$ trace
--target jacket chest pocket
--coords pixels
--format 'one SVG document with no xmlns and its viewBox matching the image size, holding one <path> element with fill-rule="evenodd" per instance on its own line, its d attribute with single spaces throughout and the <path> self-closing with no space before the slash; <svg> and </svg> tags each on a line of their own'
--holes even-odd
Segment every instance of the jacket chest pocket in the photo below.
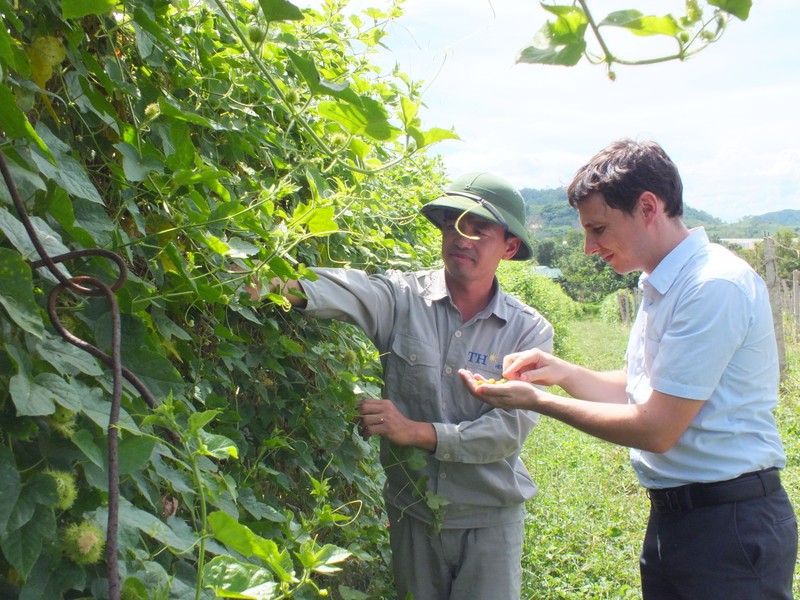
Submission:
<svg viewBox="0 0 800 600">
<path fill-rule="evenodd" d="M 393 401 L 405 403 L 412 398 L 425 397 L 430 399 L 440 377 L 440 359 L 438 350 L 433 343 L 403 333 L 397 334 L 392 344 L 386 367 L 385 378 L 388 391 L 397 396 Z"/>
</svg>

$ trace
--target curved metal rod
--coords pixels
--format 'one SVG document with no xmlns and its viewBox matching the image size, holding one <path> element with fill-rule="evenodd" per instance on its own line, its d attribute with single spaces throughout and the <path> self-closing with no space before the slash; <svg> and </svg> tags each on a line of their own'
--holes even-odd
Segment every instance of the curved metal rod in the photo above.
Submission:
<svg viewBox="0 0 800 600">
<path fill-rule="evenodd" d="M 60 281 L 48 295 L 48 313 L 54 328 L 66 341 L 96 357 L 112 369 L 113 377 L 113 389 L 108 428 L 108 477 L 109 497 L 106 553 L 110 600 L 119 600 L 121 595 L 118 556 L 119 471 L 119 435 L 117 426 L 121 409 L 122 378 L 127 379 L 151 408 L 156 408 L 157 404 L 153 396 L 139 378 L 121 365 L 121 318 L 115 294 L 127 280 L 128 268 L 123 258 L 111 251 L 102 248 L 77 250 L 51 257 L 40 240 L 25 208 L 7 165 L 4 154 L 0 150 L 0 169 L 19 216 L 41 260 L 29 262 L 32 268 L 46 267 Z M 112 320 L 112 344 L 111 355 L 73 334 L 63 326 L 57 313 L 57 301 L 62 292 L 67 289 L 79 295 L 99 297 L 104 295 L 111 306 Z M 87 256 L 98 256 L 112 260 L 118 266 L 118 277 L 112 285 L 108 285 L 96 278 L 88 276 L 67 277 L 57 266 L 61 262 Z M 168 428 L 167 432 L 173 442 L 179 442 L 179 436 Z"/>
</svg>

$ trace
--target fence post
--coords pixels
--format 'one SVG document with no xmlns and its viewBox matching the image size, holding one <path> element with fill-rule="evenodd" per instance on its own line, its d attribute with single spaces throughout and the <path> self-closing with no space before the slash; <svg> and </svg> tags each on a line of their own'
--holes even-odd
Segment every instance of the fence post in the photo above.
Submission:
<svg viewBox="0 0 800 600">
<path fill-rule="evenodd" d="M 792 307 L 793 305 L 792 312 L 795 337 L 795 341 L 800 342 L 800 270 L 794 270 L 792 274 L 792 300 L 793 298 Z"/>
<path fill-rule="evenodd" d="M 768 289 L 769 299 L 772 311 L 775 333 L 778 346 L 778 354 L 779 366 L 781 379 L 784 375 L 787 367 L 784 335 L 783 330 L 783 315 L 780 291 L 780 283 L 778 279 L 776 254 L 774 237 L 764 237 L 764 252 L 766 276 L 766 282 Z"/>
</svg>

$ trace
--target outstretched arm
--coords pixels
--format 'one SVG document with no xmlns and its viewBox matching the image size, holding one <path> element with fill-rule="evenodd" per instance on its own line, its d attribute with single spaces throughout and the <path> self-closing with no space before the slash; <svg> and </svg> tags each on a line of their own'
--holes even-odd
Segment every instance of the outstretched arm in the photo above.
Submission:
<svg viewBox="0 0 800 600">
<path fill-rule="evenodd" d="M 653 391 L 648 401 L 640 404 L 627 404 L 592 401 L 563 397 L 538 389 L 529 383 L 521 381 L 512 381 L 502 384 L 488 384 L 468 371 L 461 369 L 460 374 L 466 386 L 475 397 L 495 407 L 528 409 L 556 419 L 596 437 L 620 445 L 658 453 L 666 452 L 678 441 L 704 403 Z"/>
<path fill-rule="evenodd" d="M 603 372 L 594 371 L 565 361 L 539 349 L 533 349 L 505 356 L 503 376 L 510 380 L 517 380 L 545 386 L 559 386 L 572 396 L 592 401 L 611 403 L 628 403 L 625 392 L 626 376 L 623 370 Z"/>
<path fill-rule="evenodd" d="M 304 308 L 306 304 L 306 300 L 303 294 L 303 288 L 301 283 L 296 280 L 290 280 L 284 281 L 279 278 L 274 278 L 269 281 L 267 293 L 277 293 L 287 298 L 293 307 Z M 259 301 L 263 295 L 263 290 L 258 282 L 253 282 L 243 286 L 252 301 Z M 300 294 L 292 293 L 299 290 Z"/>
</svg>

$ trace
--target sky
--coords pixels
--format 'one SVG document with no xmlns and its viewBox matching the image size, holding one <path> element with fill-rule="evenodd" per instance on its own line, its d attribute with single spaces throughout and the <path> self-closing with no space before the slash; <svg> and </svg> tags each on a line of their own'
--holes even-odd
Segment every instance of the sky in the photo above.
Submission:
<svg viewBox="0 0 800 600">
<path fill-rule="evenodd" d="M 576 68 L 515 63 L 516 57 L 550 16 L 534 0 L 405 0 L 403 16 L 390 26 L 386 54 L 380 58 L 426 85 L 420 114 L 424 130 L 431 127 L 454 128 L 461 140 L 436 143 L 429 153 L 441 155 L 450 177 L 481 169 L 504 177 L 519 188 L 553 188 L 567 185 L 577 169 L 613 140 L 625 137 L 659 142 L 679 168 L 684 184 L 684 203 L 727 222 L 782 209 L 800 209 L 800 39 L 795 31 L 800 20 L 800 0 L 755 0 L 747 21 L 733 19 L 721 39 L 687 61 L 643 66 L 616 66 L 616 81 L 610 81 L 604 67 L 581 62 Z M 639 37 L 620 30 L 610 41 L 615 53 L 628 57 L 659 56 L 675 50 L 669 38 Z M 681 10 L 683 0 L 589 0 L 589 6 L 598 21 L 613 10 L 632 8 L 660 15 Z M 384 6 L 382 0 L 364 0 L 364 6 Z"/>
</svg>

